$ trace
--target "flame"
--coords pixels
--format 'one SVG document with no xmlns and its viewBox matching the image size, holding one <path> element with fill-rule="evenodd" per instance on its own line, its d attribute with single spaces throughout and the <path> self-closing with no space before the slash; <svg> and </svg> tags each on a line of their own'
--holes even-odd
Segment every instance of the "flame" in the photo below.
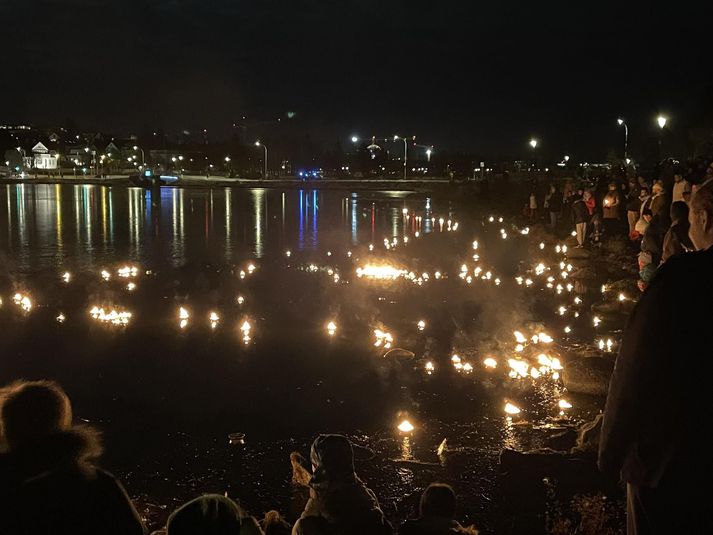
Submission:
<svg viewBox="0 0 713 535">
<path fill-rule="evenodd" d="M 110 323 L 116 325 L 120 325 L 124 326 L 128 324 L 132 316 L 131 312 L 123 311 L 118 311 L 114 309 L 108 312 L 102 307 L 95 306 L 90 310 L 90 314 L 94 319 L 104 323 Z"/>
<path fill-rule="evenodd" d="M 71 274 L 69 272 L 65 272 L 62 276 L 62 278 L 65 283 L 69 283 L 71 278 Z"/>
<path fill-rule="evenodd" d="M 379 347 L 383 345 L 383 349 L 390 349 L 393 342 L 393 338 L 391 334 L 387 332 L 383 331 L 379 329 L 375 329 L 374 334 L 376 339 L 374 345 L 375 347 Z"/>
<path fill-rule="evenodd" d="M 13 300 L 17 306 L 18 306 L 25 312 L 29 312 L 33 305 L 30 299 L 27 295 L 19 294 L 21 293 L 17 293 L 13 296 Z"/>
<path fill-rule="evenodd" d="M 522 344 L 526 343 L 527 339 L 525 337 L 522 333 L 518 331 L 514 331 L 513 335 L 518 343 Z"/>
<path fill-rule="evenodd" d="M 512 415 L 516 415 L 521 413 L 521 409 L 509 402 L 508 401 L 505 405 L 504 410 L 507 414 Z"/>
<path fill-rule="evenodd" d="M 408 272 L 405 270 L 396 268 L 389 265 L 383 265 L 367 264 L 366 266 L 357 268 L 356 271 L 357 277 L 361 278 L 364 277 L 379 280 L 394 280 L 400 277 L 406 276 Z"/>
<path fill-rule="evenodd" d="M 219 316 L 216 312 L 212 311 L 209 315 L 209 319 L 211 326 L 211 328 L 215 329 L 217 325 L 220 320 Z"/>
<path fill-rule="evenodd" d="M 433 363 L 434 362 L 428 361 L 425 365 L 425 369 L 426 371 L 429 375 L 433 373 L 434 370 L 435 372 L 435 367 Z"/>
<path fill-rule="evenodd" d="M 413 425 L 411 424 L 409 420 L 405 419 L 398 425 L 398 430 L 403 433 L 411 433 L 415 429 Z"/>
<path fill-rule="evenodd" d="M 330 321 L 327 325 L 327 330 L 329 335 L 332 336 L 334 335 L 337 329 L 337 326 L 335 322 L 334 321 Z"/>
<path fill-rule="evenodd" d="M 136 277 L 138 274 L 138 268 L 131 266 L 124 266 L 124 267 L 117 269 L 117 275 L 123 278 Z M 104 276 L 104 272 L 102 272 L 102 276 Z"/>
<path fill-rule="evenodd" d="M 128 283 L 126 288 L 127 288 L 128 291 L 132 291 L 136 288 L 136 284 L 132 282 L 131 282 L 129 283 Z"/>
<path fill-rule="evenodd" d="M 486 358 L 483 362 L 484 365 L 488 368 L 496 368 L 497 366 L 497 362 L 495 359 L 491 358 Z"/>
<path fill-rule="evenodd" d="M 567 400 L 563 399 L 560 399 L 558 403 L 559 408 L 565 410 L 563 409 L 568 409 L 572 408 L 572 405 Z"/>
<path fill-rule="evenodd" d="M 426 322 L 424 320 L 420 320 L 419 322 L 418 320 L 417 326 L 419 331 L 423 331 L 424 330 L 426 326 Z"/>
<path fill-rule="evenodd" d="M 111 276 L 109 272 L 105 270 L 102 270 L 101 273 L 103 280 L 107 281 L 109 280 Z"/>
<path fill-rule="evenodd" d="M 64 314 L 62 313 L 61 313 L 56 317 L 56 321 L 59 323 L 63 323 L 64 322 L 66 318 Z"/>
</svg>

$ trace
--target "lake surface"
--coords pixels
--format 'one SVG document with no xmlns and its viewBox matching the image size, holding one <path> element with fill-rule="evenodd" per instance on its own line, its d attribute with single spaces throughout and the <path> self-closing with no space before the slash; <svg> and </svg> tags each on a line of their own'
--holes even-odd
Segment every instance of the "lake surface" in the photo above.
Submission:
<svg viewBox="0 0 713 535">
<path fill-rule="evenodd" d="M 106 437 L 106 466 L 120 475 L 154 528 L 179 503 L 203 492 L 229 492 L 257 515 L 273 507 L 294 518 L 305 495 L 290 485 L 289 451 L 308 453 L 309 442 L 320 432 L 344 432 L 357 444 L 358 471 L 375 489 L 391 519 L 401 519 L 411 514 L 425 485 L 434 480 L 451 481 L 463 497 L 459 516 L 487 531 L 508 527 L 507 508 L 500 501 L 497 459 L 502 447 L 526 448 L 540 445 L 546 429 L 579 422 L 597 409 L 583 401 L 565 414 L 556 403 L 565 394 L 550 368 L 540 379 L 513 377 L 506 360 L 517 353 L 512 331 L 523 330 L 528 340 L 525 351 L 548 351 L 529 337 L 564 326 L 553 312 L 556 298 L 529 293 L 514 277 L 533 266 L 527 233 L 464 199 L 451 201 L 408 192 L 162 188 L 159 200 L 140 188 L 80 185 L 0 185 L 0 324 L 6 333 L 0 340 L 2 384 L 18 378 L 54 378 L 63 384 L 74 401 L 76 417 L 100 428 Z M 91 315 L 101 308 L 104 314 L 130 312 L 126 326 L 104 323 Z M 368 265 L 389 266 L 380 279 L 369 279 Z M 507 416 L 503 409 L 507 401 L 519 406 L 523 414 Z M 244 444 L 229 444 L 230 433 L 245 433 Z M 406 418 L 416 427 L 410 434 L 396 428 Z M 32 303 L 26 311 L 12 299 L 18 294 Z M 499 361 L 496 370 L 482 364 L 487 356 Z M 414 353 L 387 354 L 398 347 Z"/>
</svg>

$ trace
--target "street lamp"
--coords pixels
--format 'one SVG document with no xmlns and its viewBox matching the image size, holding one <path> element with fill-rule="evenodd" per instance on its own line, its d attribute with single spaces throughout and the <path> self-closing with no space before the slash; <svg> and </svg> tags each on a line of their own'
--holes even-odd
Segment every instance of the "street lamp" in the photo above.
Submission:
<svg viewBox="0 0 713 535">
<path fill-rule="evenodd" d="M 431 156 L 433 151 L 432 148 L 429 148 L 426 150 L 427 160 L 429 163 L 431 160 Z"/>
<path fill-rule="evenodd" d="M 534 149 L 537 147 L 538 143 L 539 142 L 535 139 L 533 138 L 529 141 L 529 145 Z"/>
<path fill-rule="evenodd" d="M 356 136 L 352 136 L 351 139 L 351 140 L 353 143 L 357 143 L 359 140 L 360 139 Z"/>
<path fill-rule="evenodd" d="M 619 126 L 623 126 L 625 130 L 625 134 L 624 155 L 625 161 L 628 157 L 628 126 L 624 119 L 618 117 L 617 122 Z"/>
<path fill-rule="evenodd" d="M 224 160 L 225 160 L 226 163 L 229 163 L 231 160 L 232 159 L 228 156 L 226 156 Z"/>
<path fill-rule="evenodd" d="M 142 155 L 142 165 L 145 165 L 145 157 L 144 150 L 136 145 L 134 145 L 133 148 L 134 151 L 140 150 L 140 151 Z"/>
<path fill-rule="evenodd" d="M 404 181 L 407 177 L 407 156 L 408 146 L 406 138 L 402 138 L 398 135 L 394 135 L 393 140 L 395 141 L 402 140 L 404 143 Z"/>
<path fill-rule="evenodd" d="M 267 180 L 268 162 L 268 150 L 265 144 L 261 143 L 259 140 L 255 142 L 255 146 L 262 146 L 264 149 L 265 156 L 264 157 L 264 174 L 263 178 Z"/>
<path fill-rule="evenodd" d="M 663 138 L 663 131 L 667 123 L 668 118 L 660 114 L 657 118 L 657 123 L 660 128 L 659 143 L 658 142 L 659 148 L 659 160 L 661 160 L 663 156 L 662 146 Z"/>
</svg>

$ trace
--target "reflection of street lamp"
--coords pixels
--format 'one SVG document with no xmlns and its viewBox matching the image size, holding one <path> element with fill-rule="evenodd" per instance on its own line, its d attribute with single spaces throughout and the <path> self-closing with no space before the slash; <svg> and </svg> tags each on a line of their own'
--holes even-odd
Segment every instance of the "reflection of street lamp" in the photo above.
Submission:
<svg viewBox="0 0 713 535">
<path fill-rule="evenodd" d="M 619 126 L 623 126 L 625 130 L 625 134 L 624 155 L 625 161 L 628 157 L 628 126 L 624 119 L 618 117 L 617 122 Z"/>
<path fill-rule="evenodd" d="M 402 138 L 398 135 L 394 135 L 393 140 L 395 141 L 402 140 L 404 143 L 404 181 L 407 177 L 407 152 L 408 146 L 406 138 Z"/>
<path fill-rule="evenodd" d="M 264 174 L 263 178 L 267 180 L 268 162 L 268 150 L 266 146 L 258 140 L 255 143 L 256 146 L 262 146 L 264 149 L 265 156 L 264 157 Z"/>
</svg>

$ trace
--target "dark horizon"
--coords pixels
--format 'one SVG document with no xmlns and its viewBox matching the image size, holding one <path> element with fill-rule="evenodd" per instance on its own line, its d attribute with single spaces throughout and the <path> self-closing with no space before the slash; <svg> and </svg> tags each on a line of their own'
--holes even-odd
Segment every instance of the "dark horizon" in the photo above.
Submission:
<svg viewBox="0 0 713 535">
<path fill-rule="evenodd" d="M 210 2 L 167 0 L 112 3 L 95 0 L 44 1 L 11 1 L 0 6 L 0 17 L 6 20 L 4 53 L 6 82 L 0 91 L 4 105 L 0 122 L 64 126 L 71 118 L 80 129 L 108 131 L 117 134 L 208 129 L 211 138 L 229 138 L 233 123 L 252 125 L 283 119 L 278 123 L 258 126 L 254 136 L 276 139 L 298 132 L 324 147 L 349 144 L 350 136 L 417 135 L 418 141 L 448 151 L 528 157 L 527 139 L 537 137 L 543 155 L 570 154 L 580 160 L 602 160 L 609 149 L 621 150 L 624 131 L 616 125 L 616 117 L 625 117 L 630 127 L 630 153 L 642 158 L 658 137 L 655 117 L 662 112 L 669 117 L 668 134 L 675 146 L 686 144 L 691 128 L 710 124 L 713 114 L 713 83 L 703 62 L 707 19 L 699 12 L 674 6 L 643 11 L 625 5 L 591 12 L 583 6 L 547 7 L 531 3 L 513 7 L 475 5 L 471 2 L 380 2 L 373 0 L 329 4 L 313 1 L 247 3 L 218 0 Z"/>
</svg>

